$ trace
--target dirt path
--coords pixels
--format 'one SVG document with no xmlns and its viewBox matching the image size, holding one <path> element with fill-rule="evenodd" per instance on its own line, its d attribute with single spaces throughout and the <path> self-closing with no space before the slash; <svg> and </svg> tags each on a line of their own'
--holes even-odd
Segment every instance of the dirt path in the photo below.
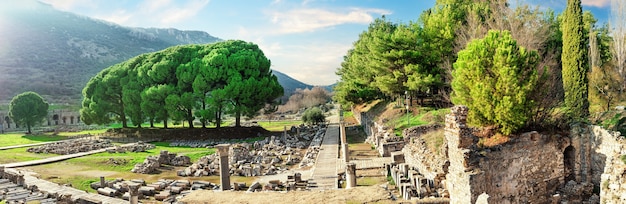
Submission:
<svg viewBox="0 0 626 204">
<path fill-rule="evenodd" d="M 268 191 L 251 193 L 231 191 L 221 192 L 204 190 L 195 192 L 183 198 L 180 202 L 189 204 L 196 203 L 233 203 L 248 204 L 246 203 L 265 204 L 288 203 L 294 204 L 325 203 L 396 203 L 390 199 L 389 192 L 378 186 L 370 186 L 368 187 L 359 187 L 345 190 L 345 189 L 328 190 L 322 191 L 317 190 L 309 191 L 300 191 L 280 192 Z"/>
</svg>

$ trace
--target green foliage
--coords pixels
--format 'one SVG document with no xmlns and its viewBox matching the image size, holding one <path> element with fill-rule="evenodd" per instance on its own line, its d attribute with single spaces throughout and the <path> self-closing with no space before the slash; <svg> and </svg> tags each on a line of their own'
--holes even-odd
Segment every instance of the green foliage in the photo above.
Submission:
<svg viewBox="0 0 626 204">
<path fill-rule="evenodd" d="M 325 122 L 325 116 L 323 112 L 320 108 L 314 107 L 309 109 L 308 109 L 303 113 L 302 118 L 303 122 L 307 124 L 314 124 L 316 125 Z"/>
<path fill-rule="evenodd" d="M 121 122 L 123 127 L 127 127 L 127 119 L 131 120 L 132 124 L 139 127 L 148 120 L 153 128 L 155 122 L 163 121 L 163 126 L 167 128 L 168 120 L 187 122 L 189 128 L 193 128 L 193 121 L 199 119 L 206 128 L 208 123 L 214 121 L 219 128 L 224 113 L 232 113 L 236 119 L 236 125 L 240 126 L 240 116 L 254 116 L 267 104 L 283 94 L 283 89 L 270 69 L 270 62 L 256 44 L 242 41 L 232 40 L 213 44 L 178 46 L 152 53 L 144 54 L 107 68 L 91 79 L 83 90 L 84 97 L 81 110 L 81 118 L 87 124 L 105 124 L 115 121 Z"/>
<path fill-rule="evenodd" d="M 453 90 L 452 99 L 453 103 L 469 106 L 468 122 L 477 125 L 498 125 L 503 134 L 509 134 L 524 126 L 532 114 L 531 110 L 535 102 L 527 98 L 535 87 L 538 77 L 536 69 L 538 62 L 538 57 L 537 53 L 518 46 L 508 31 L 490 31 L 484 39 L 475 40 L 468 44 L 466 49 L 459 52 L 457 61 L 454 66 L 452 86 Z"/>
<path fill-rule="evenodd" d="M 564 12 L 561 29 L 563 33 L 563 49 L 562 54 L 563 74 L 563 85 L 565 93 L 565 105 L 569 116 L 575 120 L 583 120 L 587 118 L 589 114 L 588 88 L 587 86 L 588 82 L 587 75 L 588 66 L 587 59 L 587 42 L 583 33 L 585 33 L 583 22 L 583 17 L 581 4 L 581 0 L 568 0 L 566 8 Z"/>
<path fill-rule="evenodd" d="M 19 125 L 26 126 L 28 130 L 28 133 L 31 133 L 31 127 L 40 123 L 47 115 L 49 106 L 40 95 L 34 92 L 25 92 L 13 97 L 9 105 L 9 116 L 15 123 Z"/>
<path fill-rule="evenodd" d="M 429 41 L 422 32 L 422 28 L 417 23 L 403 24 L 398 24 L 390 22 L 383 17 L 376 20 L 369 25 L 368 30 L 359 35 L 359 40 L 354 43 L 354 48 L 347 53 L 341 66 L 336 73 L 342 78 L 335 88 L 335 100 L 345 105 L 368 102 L 377 99 L 388 97 L 395 97 L 403 95 L 405 91 L 420 92 L 425 92 L 442 85 L 441 69 L 434 65 L 434 55 L 430 55 Z"/>
</svg>

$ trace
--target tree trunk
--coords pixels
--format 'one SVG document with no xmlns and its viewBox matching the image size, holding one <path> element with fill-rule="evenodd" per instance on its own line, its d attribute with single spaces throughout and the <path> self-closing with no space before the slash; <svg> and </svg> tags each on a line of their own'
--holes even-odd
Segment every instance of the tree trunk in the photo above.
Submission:
<svg viewBox="0 0 626 204">
<path fill-rule="evenodd" d="M 192 129 L 194 128 L 193 123 L 194 117 L 193 119 L 192 111 L 191 109 L 187 109 L 187 121 L 189 125 L 189 128 Z"/>
<path fill-rule="evenodd" d="M 207 122 L 206 118 L 205 118 L 201 120 L 202 124 L 202 128 L 206 128 L 206 122 Z M 202 109 L 203 111 L 206 110 L 206 103 L 203 99 L 202 104 Z"/>
<path fill-rule="evenodd" d="M 216 114 L 216 128 L 220 128 L 221 126 L 221 108 L 222 110 L 221 106 L 219 107 L 218 108 L 215 114 Z"/>
<path fill-rule="evenodd" d="M 236 122 L 235 126 L 237 127 L 241 127 L 241 112 L 242 111 L 238 110 L 236 112 Z"/>
<path fill-rule="evenodd" d="M 27 124 L 28 134 L 31 134 L 31 126 L 28 122 Z"/>
<path fill-rule="evenodd" d="M 154 128 L 154 119 L 151 118 L 150 121 L 150 128 Z"/>
<path fill-rule="evenodd" d="M 163 120 L 164 129 L 167 129 L 168 127 L 168 120 L 166 119 Z"/>
</svg>

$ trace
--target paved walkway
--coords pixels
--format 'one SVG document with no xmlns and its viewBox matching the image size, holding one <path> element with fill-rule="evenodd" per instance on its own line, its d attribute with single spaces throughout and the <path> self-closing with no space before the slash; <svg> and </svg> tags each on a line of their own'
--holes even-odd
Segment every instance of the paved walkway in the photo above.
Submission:
<svg viewBox="0 0 626 204">
<path fill-rule="evenodd" d="M 97 194 L 89 193 L 70 187 L 68 187 L 51 182 L 45 180 L 39 179 L 32 175 L 33 173 L 29 172 L 19 171 L 21 173 L 24 175 L 24 179 L 26 186 L 31 186 L 35 185 L 37 188 L 50 194 L 65 195 L 72 195 L 72 198 L 77 199 L 81 198 L 85 200 L 96 201 L 101 201 L 102 204 L 116 204 L 127 203 L 130 202 L 122 199 L 105 196 Z M 18 170 L 12 169 L 5 169 L 5 171 L 10 172 L 17 173 Z"/>
<path fill-rule="evenodd" d="M 339 151 L 339 127 L 338 123 L 339 121 L 339 117 L 336 109 L 334 109 L 332 116 L 328 117 L 329 125 L 324 136 L 324 138 L 314 166 L 311 178 L 317 185 L 318 189 L 322 190 L 327 189 L 337 189 L 337 166 Z"/>
</svg>

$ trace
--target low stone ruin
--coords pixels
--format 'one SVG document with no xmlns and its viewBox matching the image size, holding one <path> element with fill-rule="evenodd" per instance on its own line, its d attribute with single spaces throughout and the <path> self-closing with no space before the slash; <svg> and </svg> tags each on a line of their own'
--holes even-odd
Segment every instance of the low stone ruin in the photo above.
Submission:
<svg viewBox="0 0 626 204">
<path fill-rule="evenodd" d="M 48 153 L 64 155 L 86 152 L 107 148 L 114 146 L 110 140 L 106 140 L 98 139 L 94 140 L 80 139 L 75 140 L 61 141 L 40 146 L 28 148 L 27 151 L 33 153 Z"/>
<path fill-rule="evenodd" d="M 273 191 L 288 191 L 305 190 L 309 189 L 315 185 L 314 183 L 307 180 L 303 180 L 300 173 L 296 173 L 292 175 L 288 175 L 286 181 L 276 180 L 270 180 L 267 184 L 263 185 L 259 182 L 253 182 L 249 187 L 244 183 L 235 182 L 234 185 L 233 190 L 238 191 L 242 191 L 244 190 L 248 192 Z"/>
<path fill-rule="evenodd" d="M 170 153 L 167 151 L 161 151 L 158 156 L 149 156 L 145 159 L 143 163 L 137 164 L 134 167 L 131 172 L 135 173 L 148 174 L 155 173 L 158 168 L 162 165 L 181 166 L 186 166 L 191 164 L 189 157 L 184 155 L 178 155 L 174 153 Z"/>
<path fill-rule="evenodd" d="M 210 182 L 202 181 L 175 180 L 161 179 L 148 185 L 144 180 L 138 179 L 128 180 L 118 179 L 107 181 L 102 176 L 99 182 L 91 183 L 90 187 L 98 192 L 99 194 L 111 197 L 120 197 L 125 200 L 131 200 L 135 195 L 136 199 L 152 200 L 152 199 L 166 203 L 173 203 L 182 196 L 186 195 L 192 190 L 214 190 L 219 188 L 219 186 Z M 134 189 L 137 192 L 133 192 Z"/>
<path fill-rule="evenodd" d="M 146 152 L 147 150 L 154 149 L 156 145 L 148 143 L 147 143 L 140 141 L 139 142 L 131 144 L 129 144 L 121 146 L 116 146 L 113 148 L 107 149 L 108 154 L 109 153 L 116 153 L 135 152 Z"/>
<path fill-rule="evenodd" d="M 287 166 L 298 165 L 304 167 L 313 165 L 321 144 L 325 131 L 325 127 L 310 127 L 302 126 L 292 132 L 300 132 L 294 136 L 286 134 L 282 137 L 271 136 L 259 141 L 252 143 L 239 143 L 231 145 L 229 151 L 230 174 L 241 176 L 256 176 L 273 175 L 288 170 Z M 183 170 L 178 171 L 176 175 L 183 176 L 196 176 L 194 177 L 213 175 L 219 172 L 219 157 L 215 154 L 202 157 L 195 163 Z M 302 154 L 303 149 L 307 149 L 306 153 Z"/>
<path fill-rule="evenodd" d="M 22 186 L 16 184 L 12 182 L 8 179 L 0 179 L 0 201 L 5 201 L 9 204 L 18 203 L 33 203 L 35 202 L 43 204 L 51 204 L 56 203 L 56 200 L 46 193 L 41 192 L 36 189 L 28 189 Z"/>
</svg>

